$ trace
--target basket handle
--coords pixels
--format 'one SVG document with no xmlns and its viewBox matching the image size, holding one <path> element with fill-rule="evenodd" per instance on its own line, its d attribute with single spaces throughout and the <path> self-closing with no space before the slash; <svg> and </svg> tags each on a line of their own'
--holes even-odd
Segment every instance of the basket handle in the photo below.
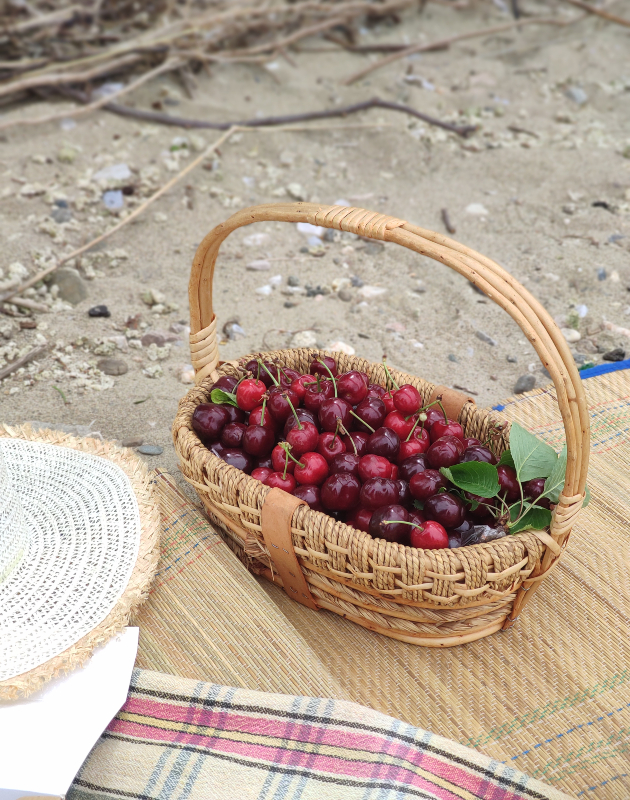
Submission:
<svg viewBox="0 0 630 800">
<path fill-rule="evenodd" d="M 213 229 L 201 243 L 194 258 L 189 285 L 191 320 L 190 348 L 197 383 L 215 372 L 219 362 L 218 344 L 212 298 L 213 273 L 220 246 L 230 233 L 243 226 L 262 221 L 307 222 L 319 226 L 352 232 L 363 237 L 396 243 L 440 262 L 467 278 L 513 318 L 533 346 L 555 385 L 567 443 L 567 468 L 564 488 L 552 519 L 551 534 L 562 545 L 569 534 L 584 497 L 589 454 L 589 416 L 583 386 L 568 345 L 558 327 L 543 306 L 517 281 L 495 262 L 451 239 L 396 218 L 359 208 L 308 203 L 283 203 L 256 206 L 241 210 Z M 548 549 L 542 564 L 543 572 L 550 567 L 555 555 Z"/>
</svg>

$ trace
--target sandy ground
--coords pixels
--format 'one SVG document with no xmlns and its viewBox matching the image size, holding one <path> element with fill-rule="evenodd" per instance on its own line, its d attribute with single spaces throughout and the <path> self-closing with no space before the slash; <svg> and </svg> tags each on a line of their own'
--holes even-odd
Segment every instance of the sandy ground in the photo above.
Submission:
<svg viewBox="0 0 630 800">
<path fill-rule="evenodd" d="M 630 350 L 629 333 L 602 329 L 605 320 L 623 328 L 630 326 L 630 75 L 628 30 L 592 18 L 566 27 L 532 26 L 394 63 L 348 88 L 340 81 L 375 57 L 347 53 L 314 39 L 299 51 L 266 67 L 229 66 L 202 75 L 191 99 L 174 77 L 157 80 L 133 96 L 133 103 L 145 109 L 160 101 L 166 111 L 182 116 L 219 120 L 328 108 L 377 96 L 402 102 L 446 120 L 477 123 L 479 131 L 466 141 L 400 114 L 374 110 L 306 132 L 254 132 L 237 135 L 143 215 L 76 263 L 88 295 L 75 306 L 63 301 L 52 283 L 29 293 L 52 310 L 34 315 L 37 329 L 20 330 L 17 319 L 0 314 L 0 367 L 46 338 L 48 354 L 0 384 L 0 420 L 12 424 L 30 420 L 88 426 L 115 441 L 135 437 L 164 448 L 164 454 L 146 460 L 175 471 L 170 429 L 179 398 L 189 389 L 180 376 L 190 360 L 187 345 L 187 288 L 191 259 L 204 234 L 238 208 L 295 197 L 328 204 L 340 201 L 385 212 L 445 233 L 440 209 L 447 208 L 458 240 L 496 259 L 539 298 L 563 327 L 579 330 L 580 338 L 571 345 L 578 363 L 601 361 L 603 353 L 617 347 Z M 241 231 L 227 241 L 218 263 L 214 296 L 220 326 L 236 318 L 245 334 L 222 344 L 222 356 L 228 359 L 267 347 L 289 347 L 297 331 L 324 347 L 341 341 L 363 356 L 377 361 L 386 353 L 391 364 L 434 381 L 475 391 L 482 406 L 510 395 L 519 376 L 531 373 L 539 387 L 548 381 L 520 330 L 502 311 L 447 268 L 392 245 L 371 244 L 344 234 L 319 244 L 291 225 L 264 224 Z M 40 269 L 51 258 L 70 251 L 115 224 L 219 135 L 144 124 L 99 112 L 75 121 L 8 130 L 0 146 L 0 221 L 2 282 Z M 491 5 L 459 11 L 429 4 L 422 13 L 407 14 L 403 25 L 365 30 L 362 41 L 430 41 L 510 20 L 507 14 Z M 129 371 L 120 376 L 103 375 L 95 365 L 104 357 L 123 359 Z M 127 186 L 122 212 L 105 208 L 103 191 Z M 93 177 L 108 166 L 126 164 L 131 174 L 116 181 Z M 37 109 L 5 108 L 5 119 L 64 108 L 46 103 Z M 137 338 L 153 331 L 171 334 L 165 348 Z M 88 318 L 88 307 L 107 304 L 111 318 Z M 140 314 L 138 331 L 126 331 L 126 320 Z M 151 307 L 141 297 L 153 289 L 160 303 Z M 558 7 L 559 19 L 576 16 L 575 9 Z M 269 262 L 266 271 L 247 269 L 260 260 Z M 301 288 L 289 294 L 288 277 Z"/>
</svg>

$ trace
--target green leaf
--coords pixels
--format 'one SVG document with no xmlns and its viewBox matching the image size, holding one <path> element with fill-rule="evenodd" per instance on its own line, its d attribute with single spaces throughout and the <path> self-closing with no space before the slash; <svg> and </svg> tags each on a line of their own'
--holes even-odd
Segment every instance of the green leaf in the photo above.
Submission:
<svg viewBox="0 0 630 800">
<path fill-rule="evenodd" d="M 424 510 L 424 504 L 421 500 L 415 499 L 413 503 L 414 507 L 420 510 Z"/>
<path fill-rule="evenodd" d="M 566 444 L 559 455 L 551 473 L 547 478 L 544 487 L 544 496 L 554 503 L 558 502 L 560 494 L 564 486 L 567 461 L 567 449 Z"/>
<path fill-rule="evenodd" d="M 487 498 L 496 496 L 500 490 L 496 466 L 483 462 L 472 461 L 454 465 L 449 468 L 442 467 L 440 472 L 456 486 L 473 494 Z"/>
<path fill-rule="evenodd" d="M 499 460 L 498 464 L 508 466 L 515 469 L 514 461 L 510 450 L 508 449 L 503 452 Z"/>
<path fill-rule="evenodd" d="M 530 505 L 527 511 L 516 521 L 508 525 L 511 533 L 516 533 L 527 529 L 542 530 L 548 527 L 551 522 L 551 512 L 547 509 Z M 521 504 L 516 504 L 516 513 L 518 513 L 518 508 Z M 511 506 L 510 510 L 512 518 L 512 510 L 515 506 Z"/>
<path fill-rule="evenodd" d="M 510 434 L 510 449 L 514 462 L 518 480 L 522 483 L 534 478 L 550 477 L 558 458 L 553 448 L 514 422 L 511 427 Z"/>
<path fill-rule="evenodd" d="M 237 407 L 236 395 L 219 389 L 213 389 L 211 393 L 211 401 L 216 404 L 228 404 Z"/>
<path fill-rule="evenodd" d="M 591 494 L 588 485 L 585 488 L 585 497 L 582 505 L 583 509 L 585 507 L 589 504 L 591 498 Z"/>
</svg>

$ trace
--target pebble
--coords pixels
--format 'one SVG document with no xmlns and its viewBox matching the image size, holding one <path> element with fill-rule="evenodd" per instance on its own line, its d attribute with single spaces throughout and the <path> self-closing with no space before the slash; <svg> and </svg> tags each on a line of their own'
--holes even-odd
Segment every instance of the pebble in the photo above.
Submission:
<svg viewBox="0 0 630 800">
<path fill-rule="evenodd" d="M 603 354 L 602 358 L 606 361 L 612 362 L 616 362 L 623 361 L 626 355 L 624 348 L 616 348 L 612 350 Z"/>
<path fill-rule="evenodd" d="M 479 203 L 470 203 L 465 209 L 466 213 L 473 215 L 480 216 L 487 216 L 489 213 L 483 204 Z"/>
<path fill-rule="evenodd" d="M 60 162 L 70 164 L 74 162 L 77 155 L 77 151 L 69 145 L 65 145 L 60 148 L 57 154 L 57 158 Z"/>
<path fill-rule="evenodd" d="M 353 298 L 353 293 L 348 289 L 343 289 L 339 290 L 338 296 L 342 301 L 347 302 L 351 302 Z"/>
<path fill-rule="evenodd" d="M 61 267 L 54 274 L 54 282 L 58 287 L 58 293 L 60 298 L 65 301 L 75 305 L 86 299 L 88 294 L 86 284 L 76 269 L 67 267 Z"/>
<path fill-rule="evenodd" d="M 146 444 L 147 445 L 142 445 L 137 448 L 137 452 L 146 455 L 157 456 L 163 454 L 163 448 L 159 446 Z"/>
<path fill-rule="evenodd" d="M 599 281 L 603 281 L 606 279 L 607 275 L 605 268 L 599 268 L 597 272 L 597 277 Z"/>
<path fill-rule="evenodd" d="M 116 210 L 121 209 L 124 205 L 124 197 L 121 190 L 111 190 L 104 192 L 102 199 L 103 199 L 104 206 L 110 210 Z"/>
<path fill-rule="evenodd" d="M 584 304 L 580 304 L 575 306 L 575 310 L 578 315 L 579 318 L 585 318 L 588 313 L 588 308 L 589 307 Z"/>
<path fill-rule="evenodd" d="M 270 239 L 269 234 L 260 232 L 258 233 L 251 234 L 243 238 L 243 244 L 249 247 L 260 246 L 267 242 Z"/>
<path fill-rule="evenodd" d="M 581 339 L 581 335 L 578 331 L 573 328 L 561 328 L 561 331 L 566 341 L 570 343 L 575 343 Z"/>
<path fill-rule="evenodd" d="M 186 384 L 190 384 L 194 383 L 194 375 L 195 377 L 194 369 L 191 364 L 184 364 L 186 365 L 181 365 L 176 369 L 176 373 L 178 378 L 181 383 Z"/>
<path fill-rule="evenodd" d="M 319 226 L 314 225 L 310 223 L 301 222 L 297 224 L 297 230 L 302 233 L 308 236 L 316 236 L 321 238 L 327 230 L 325 227 Z"/>
<path fill-rule="evenodd" d="M 306 194 L 304 189 L 300 183 L 294 182 L 287 185 L 286 188 L 287 193 L 296 201 L 304 201 L 306 198 Z"/>
<path fill-rule="evenodd" d="M 143 374 L 148 378 L 157 379 L 163 377 L 164 373 L 162 368 L 159 363 L 154 362 L 147 365 L 143 370 Z"/>
<path fill-rule="evenodd" d="M 363 297 L 367 299 L 371 299 L 379 296 L 383 294 L 387 291 L 384 287 L 380 287 L 368 285 L 364 285 L 359 289 L 359 294 Z"/>
<path fill-rule="evenodd" d="M 267 296 L 271 295 L 273 291 L 273 287 L 270 285 L 264 285 L 260 287 L 258 287 L 255 291 L 256 293 L 262 296 Z"/>
<path fill-rule="evenodd" d="M 317 336 L 314 330 L 306 330 L 304 331 L 299 331 L 294 334 L 290 342 L 290 347 L 295 348 L 307 348 L 316 346 L 317 342 Z"/>
<path fill-rule="evenodd" d="M 246 265 L 246 269 L 250 271 L 262 271 L 269 270 L 271 266 L 270 261 L 263 259 L 259 259 L 252 261 Z"/>
<path fill-rule="evenodd" d="M 23 319 L 19 321 L 20 329 L 33 329 L 37 328 L 37 322 L 32 319 Z M 11 338 L 6 336 L 5 336 L 5 338 Z"/>
<path fill-rule="evenodd" d="M 579 105 L 583 105 L 587 102 L 588 98 L 587 94 L 581 87 L 577 86 L 571 86 L 567 88 L 566 93 L 567 97 L 577 104 Z"/>
<path fill-rule="evenodd" d="M 62 224 L 70 221 L 73 216 L 72 212 L 69 208 L 59 207 L 55 207 L 52 211 L 50 216 L 51 216 L 53 220 L 59 224 Z"/>
<path fill-rule="evenodd" d="M 120 164 L 115 164 L 104 168 L 93 175 L 93 180 L 98 182 L 121 181 L 127 180 L 131 178 L 131 172 L 127 164 L 122 163 Z"/>
<path fill-rule="evenodd" d="M 355 355 L 356 351 L 352 346 L 347 344 L 342 341 L 335 341 L 328 346 L 326 350 L 333 352 L 339 352 L 350 356 Z"/>
<path fill-rule="evenodd" d="M 498 342 L 491 337 L 485 333 L 481 331 L 476 331 L 475 334 L 478 339 L 487 344 L 491 346 L 496 346 Z"/>
<path fill-rule="evenodd" d="M 518 362 L 518 358 L 516 356 L 508 355 L 507 357 L 507 361 L 510 363 L 516 363 Z"/>
<path fill-rule="evenodd" d="M 122 359 L 112 358 L 103 358 L 97 362 L 97 368 L 102 372 L 109 375 L 116 376 L 125 375 L 128 371 L 128 365 Z"/>
<path fill-rule="evenodd" d="M 138 436 L 127 438 L 122 440 L 121 446 L 127 448 L 140 447 L 143 443 L 143 438 Z"/>
<path fill-rule="evenodd" d="M 452 362 L 457 363 L 459 360 L 456 355 L 452 354 L 449 354 L 448 356 L 448 360 Z"/>
<path fill-rule="evenodd" d="M 287 280 L 288 286 L 292 287 L 296 287 L 300 286 L 300 280 L 298 276 L 290 275 Z M 301 224 L 303 223 L 299 223 L 297 224 Z"/>
<path fill-rule="evenodd" d="M 106 305 L 98 305 L 91 307 L 88 311 L 88 315 L 91 317 L 103 317 L 107 318 L 111 316 L 111 312 L 109 310 Z"/>
<path fill-rule="evenodd" d="M 225 336 L 230 340 L 235 340 L 240 336 L 244 336 L 247 334 L 244 330 L 236 320 L 231 320 L 226 322 L 222 329 Z"/>
<path fill-rule="evenodd" d="M 528 373 L 519 377 L 515 385 L 513 390 L 514 394 L 520 394 L 534 389 L 536 383 L 536 379 L 534 375 Z"/>
<path fill-rule="evenodd" d="M 283 276 L 281 275 L 273 275 L 269 280 L 269 284 L 272 286 L 279 286 L 282 284 Z"/>
</svg>

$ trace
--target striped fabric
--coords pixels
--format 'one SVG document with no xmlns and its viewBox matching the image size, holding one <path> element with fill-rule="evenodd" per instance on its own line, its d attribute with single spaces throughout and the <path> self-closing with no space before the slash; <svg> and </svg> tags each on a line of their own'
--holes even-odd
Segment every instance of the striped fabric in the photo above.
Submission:
<svg viewBox="0 0 630 800">
<path fill-rule="evenodd" d="M 514 769 L 459 744 L 353 703 L 338 700 L 263 693 L 183 679 L 145 670 L 135 670 L 126 704 L 100 739 L 73 784 L 67 800 L 104 800 L 108 798 L 137 798 L 141 800 L 333 800 L 474 800 L 560 800 L 569 797 Z"/>
</svg>

